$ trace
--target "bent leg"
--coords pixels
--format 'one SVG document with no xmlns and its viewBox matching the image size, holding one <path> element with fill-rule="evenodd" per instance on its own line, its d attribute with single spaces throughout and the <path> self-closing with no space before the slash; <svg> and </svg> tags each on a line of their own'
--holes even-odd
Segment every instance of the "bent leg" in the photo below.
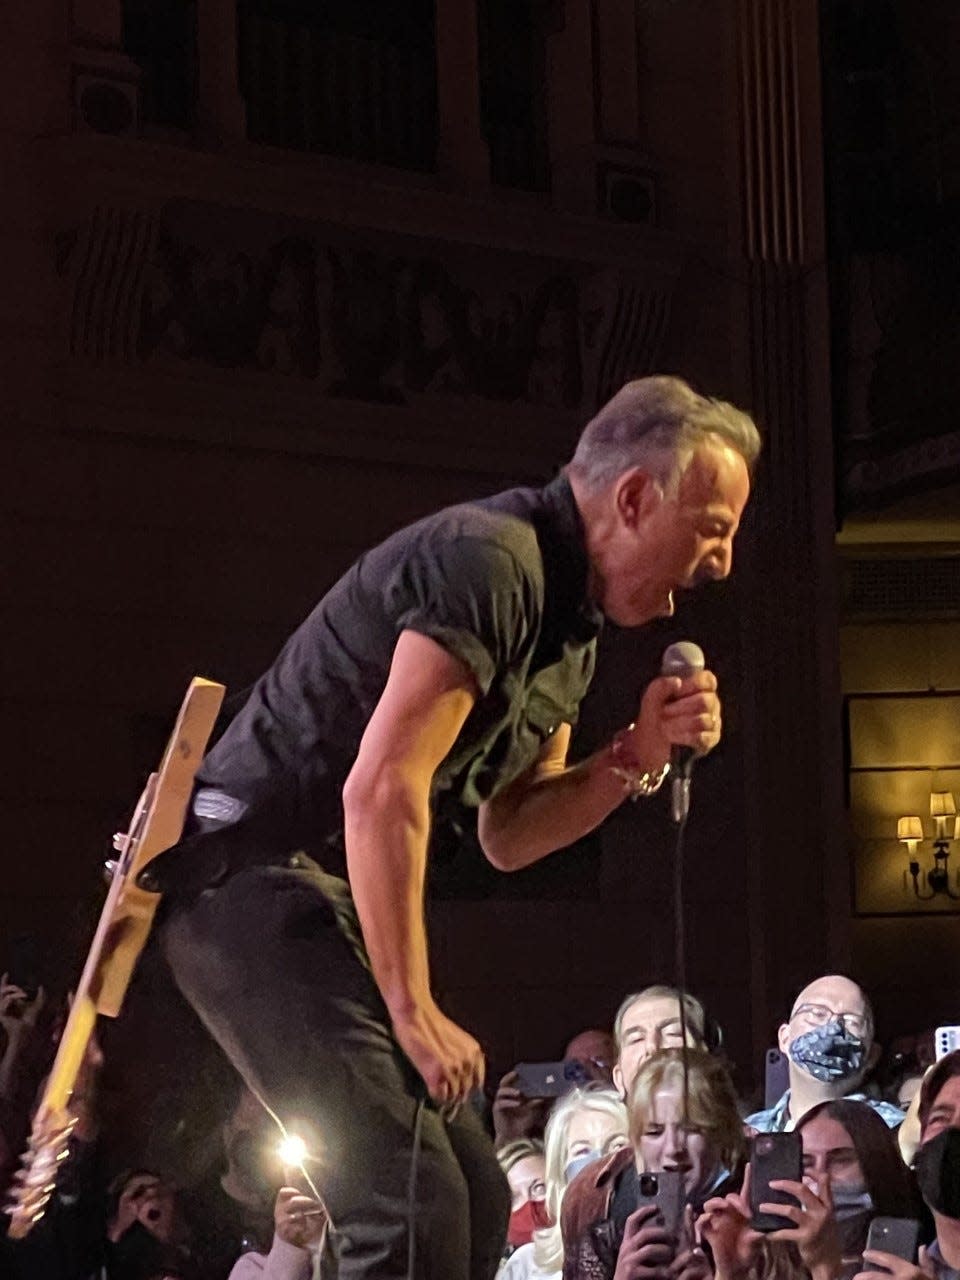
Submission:
<svg viewBox="0 0 960 1280">
<path fill-rule="evenodd" d="M 307 1165 L 331 1212 L 341 1280 L 385 1280 L 408 1275 L 409 1184 L 415 1119 L 424 1085 L 391 1036 L 388 1015 L 364 957 L 346 886 L 318 871 L 259 866 L 245 870 L 186 905 L 173 904 L 163 925 L 162 944 L 179 986 L 251 1088 L 289 1131 L 301 1133 L 317 1162 Z M 490 1273 L 471 1270 L 471 1191 L 447 1130 L 429 1102 L 423 1112 L 414 1209 L 418 1280 L 482 1280 Z"/>
</svg>

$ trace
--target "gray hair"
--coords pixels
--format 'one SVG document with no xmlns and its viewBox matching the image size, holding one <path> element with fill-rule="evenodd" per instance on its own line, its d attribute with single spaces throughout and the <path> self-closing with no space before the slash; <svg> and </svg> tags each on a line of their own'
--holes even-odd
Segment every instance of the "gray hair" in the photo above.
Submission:
<svg viewBox="0 0 960 1280">
<path fill-rule="evenodd" d="M 674 987 L 662 984 L 656 984 L 629 995 L 623 1000 L 617 1012 L 614 1024 L 614 1033 L 618 1055 L 622 1050 L 623 1024 L 627 1013 L 634 1004 L 641 1000 L 666 999 L 671 998 L 677 1000 L 678 1008 L 682 995 L 686 1024 L 702 1044 L 705 1037 L 706 1014 L 703 1004 L 694 996 L 688 992 L 682 992 Z"/>
<path fill-rule="evenodd" d="M 674 486 L 686 468 L 696 446 L 714 436 L 740 454 L 751 471 L 761 451 L 761 437 L 750 415 L 725 401 L 701 396 L 684 381 L 674 376 L 653 376 L 628 382 L 585 426 L 569 466 L 572 473 L 589 491 L 604 488 L 634 466 L 648 471 L 666 491 Z"/>
</svg>

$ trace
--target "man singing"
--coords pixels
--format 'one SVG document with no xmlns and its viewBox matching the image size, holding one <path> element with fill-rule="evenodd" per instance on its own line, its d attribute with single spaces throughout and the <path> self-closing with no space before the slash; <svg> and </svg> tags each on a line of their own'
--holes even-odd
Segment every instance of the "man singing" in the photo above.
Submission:
<svg viewBox="0 0 960 1280">
<path fill-rule="evenodd" d="M 483 1056 L 475 1038 L 444 1016 L 432 996 L 422 902 L 432 814 L 444 792 L 477 809 L 479 840 L 490 863 L 505 872 L 524 867 L 591 831 L 629 795 L 650 795 L 661 784 L 674 743 L 707 753 L 720 739 L 720 706 L 712 673 L 653 680 L 643 695 L 636 720 L 596 754 L 572 766 L 565 762 L 572 728 L 593 673 L 596 639 L 604 617 L 630 628 L 672 613 L 675 593 L 727 575 L 760 441 L 751 418 L 727 404 L 701 397 L 677 378 L 655 377 L 629 383 L 589 423 L 565 472 L 543 489 L 519 489 L 443 511 L 397 533 L 359 559 L 296 631 L 202 764 L 185 840 L 155 865 L 165 894 L 162 942 L 178 984 L 248 1083 L 283 1125 L 305 1137 L 330 1219 L 340 1278 L 401 1277 L 413 1266 L 418 1280 L 481 1280 L 497 1268 L 510 1202 L 490 1144 L 465 1100 L 483 1081 Z M 332 874 L 344 854 L 346 880 Z"/>
</svg>

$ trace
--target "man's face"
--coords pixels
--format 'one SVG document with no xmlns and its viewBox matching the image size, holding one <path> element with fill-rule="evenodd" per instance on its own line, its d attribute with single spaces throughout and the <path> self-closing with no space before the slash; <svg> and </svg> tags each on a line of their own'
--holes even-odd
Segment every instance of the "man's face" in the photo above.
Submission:
<svg viewBox="0 0 960 1280">
<path fill-rule="evenodd" d="M 616 488 L 616 528 L 607 553 L 598 567 L 600 603 L 605 616 L 620 626 L 633 627 L 674 612 L 674 593 L 730 575 L 733 543 L 750 491 L 749 474 L 743 457 L 725 443 L 710 441 L 697 446 L 674 492 L 665 495 L 651 478 L 638 470 L 624 474 Z"/>
<path fill-rule="evenodd" d="M 567 1045 L 564 1054 L 565 1060 L 576 1060 L 581 1064 L 589 1080 L 609 1083 L 612 1078 L 612 1072 L 616 1054 L 615 1043 L 612 1034 L 599 1030 L 588 1030 L 578 1034 Z"/>
<path fill-rule="evenodd" d="M 620 1054 L 613 1073 L 615 1085 L 625 1097 L 629 1095 L 630 1088 L 641 1064 L 662 1048 L 681 1047 L 683 1043 L 679 1000 L 672 996 L 655 997 L 642 997 L 629 1006 L 622 1020 Z M 701 1044 L 687 1019 L 687 1045 L 693 1047 Z"/>
<path fill-rule="evenodd" d="M 924 1144 L 948 1128 L 960 1128 L 960 1076 L 954 1076 L 949 1078 L 941 1089 L 929 1111 L 921 1139 Z"/>
<path fill-rule="evenodd" d="M 848 1033 L 864 1041 L 866 1062 L 869 1064 L 873 1033 L 863 991 L 854 983 L 838 974 L 816 980 L 801 992 L 794 1005 L 789 1021 L 780 1026 L 778 1037 L 781 1052 L 787 1053 L 791 1044 L 799 1037 L 819 1027 L 840 1019 Z M 791 1070 L 798 1069 L 791 1061 Z"/>
</svg>

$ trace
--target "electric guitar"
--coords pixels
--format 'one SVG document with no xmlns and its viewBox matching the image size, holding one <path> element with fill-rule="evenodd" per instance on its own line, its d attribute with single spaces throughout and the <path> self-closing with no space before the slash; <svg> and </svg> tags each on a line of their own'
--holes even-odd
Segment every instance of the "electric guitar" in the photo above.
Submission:
<svg viewBox="0 0 960 1280">
<path fill-rule="evenodd" d="M 150 776 L 134 812 L 128 831 L 113 837 L 117 859 L 109 863 L 110 887 L 42 1096 L 35 1113 L 28 1146 L 14 1181 L 6 1211 L 10 1215 L 9 1237 L 22 1240 L 42 1216 L 56 1187 L 57 1172 L 69 1155 L 69 1140 L 78 1118 L 70 1110 L 71 1097 L 99 1014 L 117 1018 L 138 957 L 146 942 L 160 897 L 137 886 L 137 876 L 154 858 L 180 840 L 194 781 L 225 693 L 223 685 L 198 677 L 191 681 L 158 770 Z"/>
</svg>

